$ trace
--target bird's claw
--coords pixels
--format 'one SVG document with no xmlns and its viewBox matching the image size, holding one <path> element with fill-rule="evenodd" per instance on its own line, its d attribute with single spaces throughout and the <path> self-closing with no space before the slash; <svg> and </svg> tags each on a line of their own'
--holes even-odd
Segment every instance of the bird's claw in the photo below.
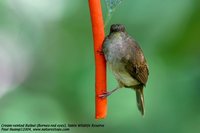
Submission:
<svg viewBox="0 0 200 133">
<path fill-rule="evenodd" d="M 104 55 L 103 50 L 97 50 L 97 52 L 101 55 L 103 55 L 103 53 Z"/>
<path fill-rule="evenodd" d="M 104 93 L 99 95 L 98 97 L 103 99 L 109 96 L 110 94 L 110 92 L 104 92 Z"/>
</svg>

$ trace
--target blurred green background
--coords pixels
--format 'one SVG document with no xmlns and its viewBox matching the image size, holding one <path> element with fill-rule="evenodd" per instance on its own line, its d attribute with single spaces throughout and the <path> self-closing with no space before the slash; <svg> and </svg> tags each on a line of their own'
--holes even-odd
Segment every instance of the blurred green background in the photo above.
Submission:
<svg viewBox="0 0 200 133">
<path fill-rule="evenodd" d="M 161 0 L 124 0 L 116 9 L 112 16 L 111 20 L 106 27 L 106 34 L 108 34 L 109 26 L 114 23 L 121 23 L 125 25 L 129 34 L 133 36 L 140 44 L 148 61 L 150 72 L 149 80 L 145 89 L 145 105 L 146 113 L 143 119 L 136 108 L 135 95 L 134 91 L 127 89 L 120 90 L 109 97 L 107 118 L 103 120 L 95 120 L 94 115 L 94 60 L 92 32 L 88 5 L 88 1 L 77 0 L 2 0 L 0 2 L 0 124 L 11 123 L 82 123 L 97 123 L 104 124 L 105 128 L 71 128 L 70 133 L 109 132 L 121 133 L 122 132 L 132 132 L 139 133 L 143 132 L 156 133 L 198 133 L 200 130 L 200 89 L 199 85 L 200 75 L 200 0 L 169 0 L 165 1 Z M 109 68 L 108 71 L 108 89 L 112 90 L 117 84 Z M 102 0 L 104 19 L 108 14 L 104 0 Z"/>
</svg>

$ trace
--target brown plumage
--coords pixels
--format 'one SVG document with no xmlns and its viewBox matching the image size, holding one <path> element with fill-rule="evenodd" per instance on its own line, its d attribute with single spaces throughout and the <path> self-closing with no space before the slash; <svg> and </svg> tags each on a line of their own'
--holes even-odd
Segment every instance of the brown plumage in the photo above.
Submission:
<svg viewBox="0 0 200 133">
<path fill-rule="evenodd" d="M 103 93 L 105 94 L 100 95 L 101 98 L 106 97 L 118 89 L 123 87 L 130 88 L 134 89 L 136 92 L 136 97 L 138 109 L 139 109 L 142 115 L 144 115 L 144 102 L 143 89 L 147 82 L 149 73 L 148 68 L 146 61 L 146 60 L 140 47 L 134 39 L 130 36 L 128 34 L 126 31 L 124 26 L 120 24 L 113 24 L 110 29 L 110 33 L 105 39 L 103 43 L 103 52 L 105 56 L 107 62 L 111 68 L 115 77 L 117 80 L 119 84 L 119 86 L 115 89 L 109 92 Z"/>
</svg>

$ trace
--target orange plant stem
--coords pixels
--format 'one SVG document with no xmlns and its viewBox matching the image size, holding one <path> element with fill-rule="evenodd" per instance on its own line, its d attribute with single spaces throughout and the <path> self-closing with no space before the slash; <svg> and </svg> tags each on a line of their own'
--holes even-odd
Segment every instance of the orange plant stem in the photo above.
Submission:
<svg viewBox="0 0 200 133">
<path fill-rule="evenodd" d="M 104 56 L 101 51 L 102 51 L 102 43 L 104 39 L 104 26 L 102 12 L 101 5 L 101 1 L 99 0 L 88 0 L 89 4 L 91 20 L 92 24 L 92 28 L 94 45 L 95 63 L 95 104 L 95 118 L 97 119 L 101 119 L 106 117 L 107 111 L 107 100 L 105 97 L 104 99 L 97 97 L 101 94 L 105 92 L 106 92 L 106 62 Z"/>
</svg>

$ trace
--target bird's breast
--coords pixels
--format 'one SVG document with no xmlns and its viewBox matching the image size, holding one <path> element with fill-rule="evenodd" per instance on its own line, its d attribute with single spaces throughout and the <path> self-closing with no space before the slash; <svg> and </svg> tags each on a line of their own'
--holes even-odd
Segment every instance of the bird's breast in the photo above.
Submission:
<svg viewBox="0 0 200 133">
<path fill-rule="evenodd" d="M 133 86 L 139 84 L 139 82 L 130 75 L 125 68 L 125 65 L 123 61 L 123 58 L 126 57 L 126 59 L 130 58 L 131 55 L 127 51 L 128 48 L 129 50 L 128 44 L 124 42 L 124 40 L 120 34 L 116 34 L 111 37 L 111 38 L 104 42 L 104 52 L 106 59 L 106 60 L 110 67 L 115 77 L 119 82 L 124 84 L 124 86 Z"/>
<path fill-rule="evenodd" d="M 125 56 L 126 52 L 125 53 L 125 49 L 122 43 L 123 42 L 112 42 L 111 44 L 106 47 L 106 55 L 105 53 L 106 59 L 107 61 L 112 63 L 113 62 L 120 62 L 121 58 Z"/>
<path fill-rule="evenodd" d="M 124 86 L 134 86 L 140 84 L 138 81 L 139 80 L 134 79 L 126 70 L 124 67 L 125 66 L 121 63 L 116 63 L 118 64 L 114 63 L 113 65 L 113 63 L 109 63 L 109 65 L 116 79 L 121 83 L 123 83 Z"/>
</svg>

